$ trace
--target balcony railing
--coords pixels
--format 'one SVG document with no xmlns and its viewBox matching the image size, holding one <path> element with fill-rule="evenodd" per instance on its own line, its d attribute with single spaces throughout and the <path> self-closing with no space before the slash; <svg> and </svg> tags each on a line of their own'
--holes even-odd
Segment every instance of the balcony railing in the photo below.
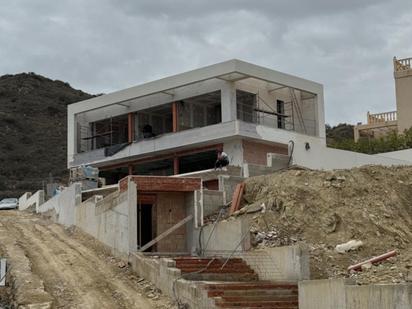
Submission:
<svg viewBox="0 0 412 309">
<path fill-rule="evenodd" d="M 367 118 L 368 124 L 373 124 L 382 123 L 390 121 L 396 121 L 397 119 L 397 113 L 396 111 L 392 111 L 390 112 L 379 113 L 373 114 L 367 113 Z"/>
<path fill-rule="evenodd" d="M 409 70 L 411 69 L 412 58 L 396 59 L 396 57 L 395 56 L 393 60 L 394 64 L 394 71 L 397 72 Z"/>
</svg>

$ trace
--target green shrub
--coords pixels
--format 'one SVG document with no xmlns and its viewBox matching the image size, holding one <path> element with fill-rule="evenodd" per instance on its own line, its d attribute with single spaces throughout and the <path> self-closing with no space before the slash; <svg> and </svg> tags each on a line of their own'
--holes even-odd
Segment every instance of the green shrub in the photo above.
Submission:
<svg viewBox="0 0 412 309">
<path fill-rule="evenodd" d="M 352 139 L 347 139 L 335 140 L 328 143 L 328 147 L 339 149 L 352 151 L 369 154 L 375 154 L 394 151 L 412 148 L 412 128 L 408 129 L 402 135 L 396 132 L 392 132 L 382 138 L 376 139 L 360 138 L 357 143 Z"/>
</svg>

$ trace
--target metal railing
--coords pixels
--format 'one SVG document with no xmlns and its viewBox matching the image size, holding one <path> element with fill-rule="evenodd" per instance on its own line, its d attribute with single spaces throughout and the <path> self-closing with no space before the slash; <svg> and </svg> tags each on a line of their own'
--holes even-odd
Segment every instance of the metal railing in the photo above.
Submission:
<svg viewBox="0 0 412 309">
<path fill-rule="evenodd" d="M 388 112 L 371 114 L 368 111 L 367 116 L 368 125 L 369 124 L 373 124 L 382 123 L 390 121 L 396 121 L 397 119 L 397 112 L 395 111 L 392 111 Z"/>
<path fill-rule="evenodd" d="M 395 56 L 393 60 L 394 66 L 394 71 L 397 72 L 408 70 L 412 69 L 411 68 L 412 58 L 396 59 L 396 57 Z"/>
</svg>

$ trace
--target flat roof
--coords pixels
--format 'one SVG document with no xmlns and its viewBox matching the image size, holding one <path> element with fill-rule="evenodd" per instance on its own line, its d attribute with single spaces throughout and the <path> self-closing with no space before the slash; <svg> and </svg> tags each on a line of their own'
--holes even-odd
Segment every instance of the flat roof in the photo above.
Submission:
<svg viewBox="0 0 412 309">
<path fill-rule="evenodd" d="M 286 86 L 316 94 L 322 93 L 323 87 L 321 84 L 305 79 L 253 64 L 236 59 L 232 59 L 227 61 L 200 68 L 139 85 L 114 92 L 79 102 L 68 105 L 69 113 L 75 114 L 107 106 L 158 93 L 165 92 L 181 87 L 207 80 L 215 78 L 228 81 L 235 81 L 247 78 L 254 78 L 279 85 Z"/>
</svg>

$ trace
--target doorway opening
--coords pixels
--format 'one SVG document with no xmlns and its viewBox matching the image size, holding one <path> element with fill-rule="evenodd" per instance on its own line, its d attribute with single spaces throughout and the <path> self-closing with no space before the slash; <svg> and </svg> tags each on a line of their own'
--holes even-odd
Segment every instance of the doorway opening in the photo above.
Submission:
<svg viewBox="0 0 412 309">
<path fill-rule="evenodd" d="M 154 203 L 150 203 L 146 202 L 143 203 L 139 201 L 137 208 L 137 245 L 138 249 L 142 247 L 155 238 L 153 219 L 154 217 L 153 213 L 154 209 Z M 151 252 L 154 246 L 153 246 L 145 250 L 145 252 Z"/>
</svg>

